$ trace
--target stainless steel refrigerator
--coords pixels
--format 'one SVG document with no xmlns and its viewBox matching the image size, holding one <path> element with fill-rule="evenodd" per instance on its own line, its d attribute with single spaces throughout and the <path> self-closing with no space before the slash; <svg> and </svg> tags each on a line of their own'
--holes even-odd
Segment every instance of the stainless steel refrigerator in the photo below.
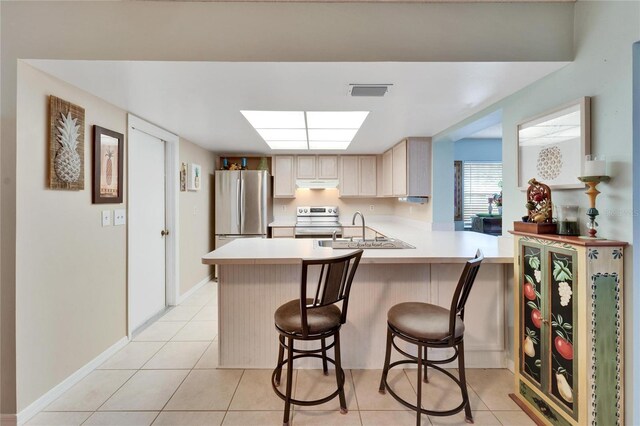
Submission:
<svg viewBox="0 0 640 426">
<path fill-rule="evenodd" d="M 215 174 L 215 247 L 218 248 L 237 238 L 267 238 L 268 224 L 272 221 L 271 188 L 271 175 L 266 171 L 233 171 L 217 170 Z"/>
</svg>

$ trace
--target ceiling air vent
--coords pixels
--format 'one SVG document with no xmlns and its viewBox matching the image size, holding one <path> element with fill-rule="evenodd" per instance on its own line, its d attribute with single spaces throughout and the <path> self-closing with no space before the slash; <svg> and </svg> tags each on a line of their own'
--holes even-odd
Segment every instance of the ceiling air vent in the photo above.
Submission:
<svg viewBox="0 0 640 426">
<path fill-rule="evenodd" d="M 349 84 L 349 95 L 356 97 L 382 97 L 388 92 L 389 88 L 393 84 Z"/>
</svg>

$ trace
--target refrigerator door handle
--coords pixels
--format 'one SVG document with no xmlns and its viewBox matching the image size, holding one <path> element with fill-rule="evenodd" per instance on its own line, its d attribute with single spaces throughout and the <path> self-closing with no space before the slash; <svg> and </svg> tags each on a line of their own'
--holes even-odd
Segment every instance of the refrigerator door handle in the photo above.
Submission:
<svg viewBox="0 0 640 426">
<path fill-rule="evenodd" d="M 241 214 L 242 210 L 241 189 L 241 183 L 240 179 L 236 179 L 236 191 L 238 207 L 236 216 L 236 220 L 239 231 L 242 232 L 241 227 Z"/>
<path fill-rule="evenodd" d="M 245 184 L 244 179 L 240 178 L 240 184 L 240 232 L 243 233 L 245 232 Z"/>
</svg>

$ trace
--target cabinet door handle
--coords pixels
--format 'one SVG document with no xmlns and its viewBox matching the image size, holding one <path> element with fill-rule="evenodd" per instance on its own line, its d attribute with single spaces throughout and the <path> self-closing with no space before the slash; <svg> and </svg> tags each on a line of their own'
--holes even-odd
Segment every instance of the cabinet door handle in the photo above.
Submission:
<svg viewBox="0 0 640 426">
<path fill-rule="evenodd" d="M 161 236 L 164 236 L 162 237 L 169 235 L 169 230 L 162 230 L 161 232 Z"/>
</svg>

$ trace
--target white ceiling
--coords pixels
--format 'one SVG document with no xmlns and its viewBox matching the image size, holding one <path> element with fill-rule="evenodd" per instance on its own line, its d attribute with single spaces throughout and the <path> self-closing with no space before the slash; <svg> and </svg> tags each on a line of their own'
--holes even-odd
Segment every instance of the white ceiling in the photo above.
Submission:
<svg viewBox="0 0 640 426">
<path fill-rule="evenodd" d="M 563 62 L 456 63 L 268 63 L 172 62 L 30 60 L 32 65 L 195 143 L 216 152 L 239 153 L 273 153 L 239 111 L 244 110 L 372 111 L 348 148 L 347 153 L 379 153 L 406 136 L 432 136 L 501 99 L 567 64 Z M 389 92 L 384 98 L 348 97 L 348 83 L 394 83 Z"/>
</svg>

